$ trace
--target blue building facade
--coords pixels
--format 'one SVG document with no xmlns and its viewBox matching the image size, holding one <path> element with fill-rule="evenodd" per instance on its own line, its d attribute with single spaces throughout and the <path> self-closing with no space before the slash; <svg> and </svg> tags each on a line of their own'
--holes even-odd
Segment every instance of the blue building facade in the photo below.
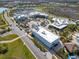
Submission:
<svg viewBox="0 0 79 59">
<path fill-rule="evenodd" d="M 49 49 L 54 49 L 54 50 L 57 50 L 58 49 L 61 48 L 62 44 L 59 37 L 58 37 L 56 39 L 54 39 L 54 36 L 52 36 L 52 39 L 50 38 L 48 39 L 40 35 L 39 33 L 37 33 L 37 31 L 32 31 L 32 34 L 39 42 L 41 42 L 45 47 Z M 48 41 L 51 39 L 51 42 Z M 50 36 L 50 34 L 48 34 Z M 39 30 L 38 30 L 39 31 Z M 47 35 L 46 35 L 47 36 Z"/>
</svg>

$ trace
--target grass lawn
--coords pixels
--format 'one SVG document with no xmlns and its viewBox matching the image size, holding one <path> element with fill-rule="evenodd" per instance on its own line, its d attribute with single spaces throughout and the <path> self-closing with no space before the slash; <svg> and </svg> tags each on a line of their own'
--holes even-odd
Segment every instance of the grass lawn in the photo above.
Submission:
<svg viewBox="0 0 79 59">
<path fill-rule="evenodd" d="M 0 28 L 4 28 L 8 26 L 7 22 L 4 20 L 3 15 L 4 14 L 0 14 Z"/>
<path fill-rule="evenodd" d="M 15 34 L 11 34 L 3 37 L 0 36 L 0 41 L 12 40 L 13 39 L 17 37 L 17 35 Z"/>
<path fill-rule="evenodd" d="M 35 58 L 25 45 L 24 45 L 20 39 L 18 40 L 17 40 L 11 43 L 6 44 L 8 47 L 8 52 L 4 54 L 2 54 L 0 55 L 0 59 L 35 59 Z"/>
<path fill-rule="evenodd" d="M 5 23 L 5 21 L 3 21 L 2 16 L 2 14 L 0 14 L 0 25 L 4 25 Z"/>
</svg>

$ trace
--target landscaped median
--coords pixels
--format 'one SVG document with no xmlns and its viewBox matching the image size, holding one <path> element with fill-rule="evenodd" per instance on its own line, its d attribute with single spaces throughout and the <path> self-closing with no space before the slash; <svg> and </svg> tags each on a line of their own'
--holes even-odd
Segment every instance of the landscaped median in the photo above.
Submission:
<svg viewBox="0 0 79 59">
<path fill-rule="evenodd" d="M 5 52 L 6 51 L 7 52 L 2 54 L 0 53 L 0 59 L 35 59 L 35 57 L 32 55 L 32 53 L 29 51 L 29 49 L 24 45 L 24 43 L 21 41 L 21 39 L 19 39 L 12 42 L 11 43 L 0 44 L 0 49 L 1 47 L 5 47 L 7 50 L 4 50 L 4 48 L 2 48 L 3 51 Z M 14 39 L 15 37 L 19 37 L 16 35 L 13 34 L 13 35 L 11 35 L 11 36 L 9 35 L 9 36 L 6 36 L 6 38 L 9 38 L 9 40 L 11 40 Z M 1 50 L 1 49 L 0 50 Z"/>
</svg>

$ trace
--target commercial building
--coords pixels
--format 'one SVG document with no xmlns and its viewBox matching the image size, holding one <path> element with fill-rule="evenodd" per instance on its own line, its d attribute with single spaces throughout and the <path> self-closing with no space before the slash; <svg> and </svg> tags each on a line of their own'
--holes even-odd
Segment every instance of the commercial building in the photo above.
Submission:
<svg viewBox="0 0 79 59">
<path fill-rule="evenodd" d="M 48 18 L 48 14 L 47 14 L 40 12 L 36 12 L 38 11 L 29 13 L 29 17 L 38 18 Z"/>
<path fill-rule="evenodd" d="M 60 37 L 52 33 L 40 26 L 38 26 L 34 25 L 32 30 L 32 34 L 37 40 L 43 44 L 45 44 L 43 45 L 47 47 L 45 48 L 57 50 L 61 48 L 61 46 L 63 46 L 60 40 Z"/>
<path fill-rule="evenodd" d="M 23 21 L 27 19 L 28 19 L 26 15 L 15 15 L 14 18 L 16 21 Z"/>
<path fill-rule="evenodd" d="M 56 28 L 58 29 L 62 29 L 66 27 L 68 24 L 68 19 L 66 18 L 53 18 L 53 22 L 54 21 L 51 25 Z"/>
</svg>

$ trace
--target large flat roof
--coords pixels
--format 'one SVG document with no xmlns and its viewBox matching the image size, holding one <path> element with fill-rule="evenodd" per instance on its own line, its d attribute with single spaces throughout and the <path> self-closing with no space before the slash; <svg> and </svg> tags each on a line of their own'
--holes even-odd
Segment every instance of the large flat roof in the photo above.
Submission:
<svg viewBox="0 0 79 59">
<path fill-rule="evenodd" d="M 54 23 L 52 24 L 51 25 L 59 29 L 62 29 L 66 27 L 68 25 L 60 25 L 62 26 L 55 25 Z"/>
<path fill-rule="evenodd" d="M 59 39 L 59 36 L 56 35 L 50 32 L 42 27 L 39 26 L 39 30 L 37 31 L 36 29 L 35 32 L 45 39 L 47 41 L 50 43 L 54 42 L 55 40 Z"/>
<path fill-rule="evenodd" d="M 68 19 L 66 18 L 53 18 L 54 21 L 51 25 L 59 29 L 62 29 L 68 25 Z"/>
<path fill-rule="evenodd" d="M 29 13 L 30 16 L 35 15 L 40 15 L 47 16 L 49 15 L 41 12 L 36 12 L 38 11 Z"/>
</svg>

